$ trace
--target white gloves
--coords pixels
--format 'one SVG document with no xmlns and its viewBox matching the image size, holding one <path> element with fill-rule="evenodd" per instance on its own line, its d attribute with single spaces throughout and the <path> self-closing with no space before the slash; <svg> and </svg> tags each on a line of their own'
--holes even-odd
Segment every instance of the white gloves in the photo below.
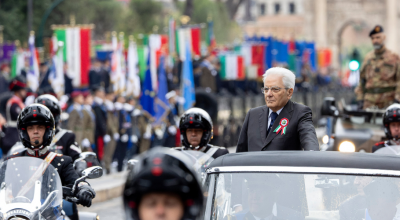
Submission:
<svg viewBox="0 0 400 220">
<path fill-rule="evenodd" d="M 138 141 L 138 137 L 136 135 L 132 135 L 131 138 L 132 143 L 135 143 L 135 145 Z"/>
<path fill-rule="evenodd" d="M 174 135 L 177 133 L 177 130 L 175 126 L 169 126 L 168 129 L 169 134 Z"/>
<path fill-rule="evenodd" d="M 89 148 L 91 144 L 90 145 L 90 141 L 86 138 L 83 140 L 82 141 L 81 145 L 86 148 Z"/>
<path fill-rule="evenodd" d="M 127 134 L 123 134 L 125 135 L 122 135 L 121 140 L 121 142 L 125 142 L 124 143 L 128 141 L 129 140 L 129 136 Z"/>
<path fill-rule="evenodd" d="M 114 133 L 113 136 L 114 140 L 117 141 L 118 141 L 120 137 L 119 133 Z"/>
<path fill-rule="evenodd" d="M 143 134 L 143 138 L 148 139 L 152 138 L 151 137 L 151 126 L 149 123 L 146 128 L 146 132 Z"/>
<path fill-rule="evenodd" d="M 103 141 L 106 143 L 108 143 L 111 139 L 110 135 L 106 134 L 103 138 Z"/>
</svg>

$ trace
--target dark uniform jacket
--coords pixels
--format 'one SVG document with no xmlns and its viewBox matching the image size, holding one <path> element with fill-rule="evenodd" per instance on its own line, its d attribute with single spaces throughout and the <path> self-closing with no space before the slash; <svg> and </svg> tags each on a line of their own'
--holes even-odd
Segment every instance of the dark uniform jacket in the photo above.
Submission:
<svg viewBox="0 0 400 220">
<path fill-rule="evenodd" d="M 269 109 L 266 105 L 252 109 L 251 108 L 247 114 L 240 133 L 236 152 L 262 151 L 291 150 L 310 150 L 319 151 L 319 145 L 312 119 L 312 112 L 309 107 L 296 103 L 289 100 L 276 119 L 269 134 L 267 134 L 268 128 Z M 281 127 L 282 122 L 286 129 L 281 129 L 277 132 L 273 132 Z"/>
<path fill-rule="evenodd" d="M 8 154 L 7 153 L 15 143 L 19 141 L 19 137 L 17 127 L 17 119 L 19 114 L 25 106 L 24 105 L 21 99 L 14 95 L 11 99 L 9 99 L 6 105 L 6 115 L 5 115 L 7 122 L 7 126 L 5 129 L 5 138 L 2 139 L 2 149 L 4 154 Z"/>
<path fill-rule="evenodd" d="M 207 144 L 207 146 L 199 150 L 199 151 L 204 153 L 207 154 L 211 154 L 212 152 L 212 155 L 209 155 L 215 159 L 221 156 L 229 153 L 227 149 L 222 147 L 215 146 L 213 145 Z M 174 149 L 179 150 L 185 150 L 185 148 L 183 147 L 177 147 Z"/>
<path fill-rule="evenodd" d="M 107 133 L 107 114 L 106 107 L 102 104 L 94 103 L 92 108 L 95 114 L 95 127 L 96 125 L 95 132 L 95 137 L 97 140 L 97 137 L 106 135 Z"/>
<path fill-rule="evenodd" d="M 63 130 L 67 132 L 58 140 L 53 139 L 53 141 L 57 141 L 56 142 L 54 146 L 56 154 L 57 153 L 61 153 L 72 158 L 72 162 L 79 158 L 81 151 L 81 150 L 78 144 L 75 140 L 75 134 L 68 130 Z M 59 132 L 64 129 L 56 129 L 56 133 L 55 138 Z"/>
<path fill-rule="evenodd" d="M 63 186 L 72 187 L 75 182 L 79 177 L 77 173 L 73 167 L 73 165 L 71 157 L 60 154 L 57 154 L 57 155 L 50 164 L 57 170 L 61 180 Z M 27 150 L 25 150 L 21 152 L 18 152 L 9 157 L 8 159 L 12 158 L 28 156 L 33 157 L 32 155 L 28 154 Z M 36 158 L 44 159 L 47 157 L 50 151 L 47 152 L 47 153 L 41 156 L 40 156 Z"/>
</svg>

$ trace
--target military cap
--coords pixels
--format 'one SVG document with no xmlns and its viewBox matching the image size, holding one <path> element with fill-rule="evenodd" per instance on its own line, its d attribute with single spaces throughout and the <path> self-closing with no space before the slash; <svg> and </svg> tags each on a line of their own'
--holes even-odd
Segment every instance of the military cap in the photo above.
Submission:
<svg viewBox="0 0 400 220">
<path fill-rule="evenodd" d="M 383 27 L 379 25 L 376 25 L 371 31 L 369 34 L 370 37 L 375 34 L 384 32 Z"/>
</svg>

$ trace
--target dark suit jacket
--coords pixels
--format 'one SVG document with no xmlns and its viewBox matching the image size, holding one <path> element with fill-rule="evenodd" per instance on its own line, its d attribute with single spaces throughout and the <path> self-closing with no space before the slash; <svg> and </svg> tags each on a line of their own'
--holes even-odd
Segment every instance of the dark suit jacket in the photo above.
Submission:
<svg viewBox="0 0 400 220">
<path fill-rule="evenodd" d="M 247 114 L 244 123 L 242 127 L 237 146 L 236 152 L 242 152 L 268 150 L 312 150 L 317 151 L 319 150 L 319 146 L 312 120 L 312 113 L 309 107 L 296 103 L 289 100 L 276 119 L 268 136 L 267 136 L 269 108 L 267 106 L 263 106 L 251 109 Z M 279 125 L 282 119 L 287 118 L 289 122 L 286 128 L 285 134 L 273 132 Z"/>
</svg>

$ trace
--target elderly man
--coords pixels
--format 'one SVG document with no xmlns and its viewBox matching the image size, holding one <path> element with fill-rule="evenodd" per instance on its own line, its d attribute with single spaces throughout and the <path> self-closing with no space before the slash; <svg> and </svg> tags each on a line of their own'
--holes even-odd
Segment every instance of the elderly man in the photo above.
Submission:
<svg viewBox="0 0 400 220">
<path fill-rule="evenodd" d="M 293 94 L 293 90 L 295 85 L 295 75 L 288 69 L 278 67 L 274 67 L 267 70 L 263 76 L 264 87 L 261 89 L 265 99 L 266 105 L 252 109 L 247 113 L 240 135 L 237 146 L 237 152 L 276 150 L 319 150 L 319 146 L 312 120 L 312 113 L 309 107 L 290 101 Z"/>
</svg>

